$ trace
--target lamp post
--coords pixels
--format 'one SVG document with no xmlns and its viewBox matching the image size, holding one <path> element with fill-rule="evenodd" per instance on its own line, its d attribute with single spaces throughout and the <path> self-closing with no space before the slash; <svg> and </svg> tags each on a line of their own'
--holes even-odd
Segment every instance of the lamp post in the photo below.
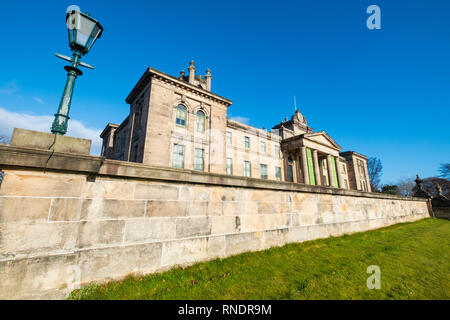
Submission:
<svg viewBox="0 0 450 320">
<path fill-rule="evenodd" d="M 78 8 L 69 7 L 66 18 L 69 36 L 69 44 L 73 54 L 72 58 L 60 54 L 56 54 L 57 57 L 72 63 L 72 65 L 63 67 L 67 72 L 67 79 L 61 100 L 51 128 L 51 133 L 64 135 L 67 131 L 71 102 L 76 78 L 82 75 L 82 71 L 77 66 L 81 66 L 94 69 L 94 67 L 81 61 L 81 57 L 87 53 L 97 39 L 101 36 L 103 29 L 99 22 L 89 16 L 89 13 L 81 13 Z"/>
</svg>

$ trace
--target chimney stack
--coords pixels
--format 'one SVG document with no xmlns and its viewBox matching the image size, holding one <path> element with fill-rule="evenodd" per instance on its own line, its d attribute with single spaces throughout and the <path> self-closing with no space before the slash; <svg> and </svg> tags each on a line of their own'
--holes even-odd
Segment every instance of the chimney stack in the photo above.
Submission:
<svg viewBox="0 0 450 320">
<path fill-rule="evenodd" d="M 195 74 L 195 67 L 193 59 L 190 63 L 189 68 L 188 66 L 189 74 L 189 81 L 187 81 L 191 84 L 194 84 Z"/>
<path fill-rule="evenodd" d="M 212 70 L 208 69 L 207 68 L 205 77 L 206 81 L 206 90 L 211 91 L 211 81 L 212 77 L 211 75 L 211 71 Z"/>
<path fill-rule="evenodd" d="M 184 82 L 185 78 L 185 71 L 183 70 L 181 71 L 180 72 L 180 76 L 178 78 L 179 80 L 183 80 Z"/>
</svg>

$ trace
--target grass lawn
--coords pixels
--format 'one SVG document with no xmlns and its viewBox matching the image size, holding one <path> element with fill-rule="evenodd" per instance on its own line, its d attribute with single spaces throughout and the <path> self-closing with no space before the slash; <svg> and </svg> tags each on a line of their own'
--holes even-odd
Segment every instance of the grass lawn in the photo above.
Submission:
<svg viewBox="0 0 450 320">
<path fill-rule="evenodd" d="M 184 268 L 175 268 L 163 273 L 140 277 L 130 277 L 122 281 L 111 282 L 104 285 L 94 285 L 72 292 L 69 299 L 450 299 L 450 221 L 429 218 L 418 222 L 401 224 L 377 230 L 338 237 L 293 244 L 258 252 L 246 253 L 223 259 L 218 259 Z M 365 284 L 369 276 L 366 272 L 369 265 L 378 265 L 381 270 L 381 289 L 369 290 Z"/>
</svg>

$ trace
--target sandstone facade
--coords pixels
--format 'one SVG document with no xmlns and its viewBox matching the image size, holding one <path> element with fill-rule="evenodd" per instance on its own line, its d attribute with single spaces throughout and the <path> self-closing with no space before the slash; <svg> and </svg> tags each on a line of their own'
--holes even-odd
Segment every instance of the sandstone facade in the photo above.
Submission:
<svg viewBox="0 0 450 320">
<path fill-rule="evenodd" d="M 305 117 L 297 110 L 293 116 L 274 126 L 271 131 L 256 128 L 227 118 L 227 110 L 233 102 L 216 94 L 211 91 L 211 73 L 208 69 L 204 77 L 196 74 L 195 65 L 191 62 L 187 77 L 183 70 L 178 78 L 149 67 L 125 100 L 130 106 L 129 116 L 120 124 L 108 124 L 101 135 L 103 142 L 102 155 L 109 159 L 141 163 L 153 166 L 182 168 L 214 173 L 292 182 L 312 185 L 327 186 L 335 188 L 371 191 L 367 170 L 367 157 L 355 152 L 341 152 L 342 148 L 324 131 L 315 132 L 307 123 Z"/>
</svg>

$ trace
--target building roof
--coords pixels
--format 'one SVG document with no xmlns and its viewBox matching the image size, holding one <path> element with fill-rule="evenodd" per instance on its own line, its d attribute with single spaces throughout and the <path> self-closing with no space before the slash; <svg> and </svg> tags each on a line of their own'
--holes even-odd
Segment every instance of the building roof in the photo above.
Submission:
<svg viewBox="0 0 450 320">
<path fill-rule="evenodd" d="M 354 155 L 358 156 L 367 160 L 369 158 L 366 156 L 361 154 L 354 151 L 347 151 L 343 152 L 340 152 L 340 155 L 346 157 L 344 156 Z"/>
<path fill-rule="evenodd" d="M 103 138 L 103 136 L 107 134 L 111 129 L 111 128 L 115 128 L 119 127 L 119 124 L 108 123 L 100 135 L 101 138 Z"/>
<path fill-rule="evenodd" d="M 228 106 L 232 104 L 232 101 L 209 91 L 184 81 L 160 71 L 149 67 L 145 72 L 138 82 L 134 87 L 126 99 L 126 102 L 130 104 L 137 96 L 147 85 L 150 81 L 152 77 L 157 77 L 165 80 L 170 82 L 175 85 L 209 98 L 215 100 L 224 104 Z"/>
</svg>

